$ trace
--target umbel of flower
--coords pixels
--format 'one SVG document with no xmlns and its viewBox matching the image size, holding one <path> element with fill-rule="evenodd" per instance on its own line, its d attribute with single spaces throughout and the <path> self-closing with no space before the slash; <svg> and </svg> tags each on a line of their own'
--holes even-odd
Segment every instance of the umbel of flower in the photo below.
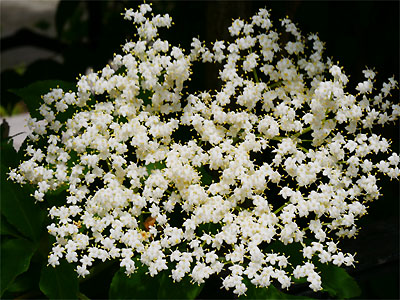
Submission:
<svg viewBox="0 0 400 300">
<path fill-rule="evenodd" d="M 56 88 L 44 96 L 40 112 L 42 120 L 31 119 L 31 145 L 26 148 L 27 159 L 8 174 L 12 180 L 37 186 L 34 197 L 37 201 L 45 201 L 45 193 L 66 187 L 68 195 L 62 205 L 52 207 L 48 213 L 53 222 L 47 229 L 57 239 L 47 262 L 55 267 L 62 258 L 75 265 L 79 276 L 87 276 L 94 261 L 118 259 L 128 275 L 134 275 L 138 263 L 146 265 L 151 277 L 166 269 L 176 282 L 189 275 L 194 283 L 202 283 L 214 273 L 223 277 L 223 287 L 239 295 L 246 293 L 245 279 L 258 287 L 268 287 L 271 283 L 287 289 L 295 278 L 306 278 L 314 292 L 321 289 L 321 278 L 312 260 L 348 266 L 354 263 L 353 254 L 340 252 L 338 238 L 355 236 L 358 230 L 355 221 L 366 213 L 367 203 L 381 196 L 376 177 L 380 172 L 392 178 L 399 178 L 399 155 L 391 152 L 389 140 L 371 132 L 372 128 L 396 121 L 400 113 L 400 106 L 385 100 L 398 83 L 391 77 L 379 91 L 374 86 L 375 71 L 364 70 L 365 80 L 356 86 L 356 96 L 346 91 L 347 78 L 342 68 L 323 58 L 324 45 L 314 33 L 305 37 L 289 19 L 281 20 L 281 28 L 290 37 L 282 43 L 269 18 L 269 11 L 262 9 L 248 21 L 235 20 L 229 28 L 234 42 L 217 41 L 209 48 L 195 37 L 189 53 L 159 38 L 157 29 L 171 26 L 171 18 L 167 15 L 148 16 L 151 6 L 142 3 L 137 11 L 127 10 L 124 17 L 136 24 L 138 40 L 126 43 L 121 54 L 99 72 L 80 76 L 75 93 Z M 185 82 L 190 81 L 191 66 L 194 61 L 219 64 L 222 88 L 214 93 L 203 91 L 193 94 L 185 93 Z M 302 262 L 295 262 L 284 252 L 267 250 L 277 242 L 289 247 L 295 243 L 302 246 Z M 46 144 L 45 148 L 34 147 L 39 139 Z M 71 111 L 73 115 L 63 122 L 61 116 Z"/>
</svg>

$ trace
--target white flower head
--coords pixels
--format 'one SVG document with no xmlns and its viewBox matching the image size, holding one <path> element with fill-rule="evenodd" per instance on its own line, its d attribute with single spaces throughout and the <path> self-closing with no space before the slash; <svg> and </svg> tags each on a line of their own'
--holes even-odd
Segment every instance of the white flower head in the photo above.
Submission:
<svg viewBox="0 0 400 300">
<path fill-rule="evenodd" d="M 170 15 L 151 15 L 151 5 L 141 4 L 137 10 L 127 9 L 123 17 L 135 23 L 138 39 L 126 43 L 112 61 L 98 72 L 90 71 L 78 79 L 75 91 L 66 92 L 58 88 L 44 95 L 38 118 L 29 119 L 28 126 L 32 131 L 25 161 L 9 172 L 9 178 L 20 183 L 30 183 L 36 188 L 32 195 L 36 201 L 46 201 L 46 194 L 61 190 L 67 193 L 65 201 L 50 207 L 48 231 L 57 239 L 48 259 L 50 265 L 57 266 L 63 258 L 75 265 L 79 276 L 86 276 L 95 262 L 117 259 L 127 275 L 134 276 L 138 268 L 145 267 L 151 277 L 165 271 L 177 282 L 189 275 L 193 283 L 202 284 L 214 274 L 223 275 L 222 286 L 241 296 L 247 291 L 246 279 L 259 288 L 277 284 L 283 289 L 289 288 L 297 278 L 305 278 L 313 291 L 322 290 L 322 275 L 311 260 L 342 266 L 353 266 L 354 255 L 339 251 L 338 238 L 356 236 L 358 229 L 356 220 L 367 212 L 368 202 L 378 199 L 382 192 L 378 173 L 399 179 L 399 155 L 391 151 L 389 141 L 372 131 L 377 126 L 398 120 L 400 107 L 387 99 L 398 84 L 392 77 L 379 89 L 374 88 L 375 72 L 369 69 L 363 71 L 366 80 L 357 84 L 355 96 L 345 88 L 348 81 L 343 68 L 323 56 L 324 44 L 314 33 L 305 38 L 295 24 L 285 17 L 278 31 L 272 24 L 268 10 L 262 9 L 247 22 L 237 18 L 228 29 L 234 41 L 217 41 L 209 47 L 194 37 L 189 51 L 163 40 L 157 31 L 161 27 L 171 27 Z M 209 63 L 217 65 L 222 86 L 216 91 L 187 92 L 187 85 L 192 75 L 194 63 Z M 290 248 L 294 245 L 301 247 L 301 261 L 296 263 L 286 251 L 272 251 L 276 246 Z M 279 32 L 287 32 L 291 40 L 283 39 Z"/>
</svg>

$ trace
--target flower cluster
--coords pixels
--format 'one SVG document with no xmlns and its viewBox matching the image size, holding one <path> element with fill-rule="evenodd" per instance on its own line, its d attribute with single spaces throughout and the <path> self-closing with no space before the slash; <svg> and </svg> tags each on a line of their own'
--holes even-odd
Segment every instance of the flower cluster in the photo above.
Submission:
<svg viewBox="0 0 400 300">
<path fill-rule="evenodd" d="M 285 38 L 274 29 L 267 10 L 262 9 L 248 21 L 236 19 L 229 28 L 233 42 L 217 41 L 210 48 L 194 37 L 189 54 L 159 38 L 158 28 L 171 26 L 169 15 L 145 17 L 152 9 L 143 3 L 137 11 L 127 10 L 124 17 L 136 24 L 138 40 L 125 43 L 122 55 L 115 55 L 111 63 L 98 72 L 79 77 L 76 92 L 54 89 L 44 96 L 39 112 L 44 118 L 31 120 L 31 145 L 25 149 L 29 158 L 8 174 L 13 181 L 37 185 L 33 198 L 42 202 L 48 192 L 66 188 L 65 202 L 48 210 L 53 223 L 47 229 L 57 239 L 48 260 L 55 267 L 62 258 L 77 265 L 76 271 L 81 276 L 87 275 L 94 261 L 118 259 L 128 275 L 135 272 L 138 262 L 147 266 L 151 277 L 166 269 L 176 282 L 189 275 L 194 283 L 201 284 L 214 273 L 223 276 L 223 287 L 239 295 L 246 293 L 245 278 L 258 287 L 268 287 L 272 282 L 288 289 L 294 278 L 305 278 L 314 291 L 321 290 L 321 278 L 314 262 L 351 266 L 354 262 L 353 254 L 343 253 L 337 246 L 339 237 L 354 237 L 358 230 L 355 221 L 366 213 L 367 203 L 381 196 L 376 177 L 381 173 L 395 179 L 399 177 L 399 155 L 390 151 L 388 139 L 371 132 L 371 128 L 398 120 L 400 106 L 385 100 L 398 83 L 391 77 L 379 91 L 374 88 L 375 71 L 364 70 L 365 80 L 356 86 L 356 96 L 345 91 L 348 80 L 342 68 L 323 58 L 324 45 L 314 33 L 305 37 L 289 19 L 282 19 L 281 24 Z M 194 61 L 220 64 L 221 89 L 215 92 L 203 91 L 193 94 L 184 93 Z M 273 251 L 277 243 L 287 247 L 297 243 L 302 251 L 302 261 L 296 262 L 284 251 Z M 45 147 L 34 147 L 40 141 Z"/>
</svg>

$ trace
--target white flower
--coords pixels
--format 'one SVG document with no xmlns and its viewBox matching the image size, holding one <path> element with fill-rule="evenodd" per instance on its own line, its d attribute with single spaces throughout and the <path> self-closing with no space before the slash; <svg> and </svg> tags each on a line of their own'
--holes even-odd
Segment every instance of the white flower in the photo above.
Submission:
<svg viewBox="0 0 400 300">
<path fill-rule="evenodd" d="M 371 70 L 367 69 L 368 70 L 364 70 L 362 71 L 365 77 L 365 78 L 373 80 L 375 77 L 375 72 Z"/>
<path fill-rule="evenodd" d="M 338 77 L 342 74 L 341 71 L 340 67 L 336 65 L 333 65 L 329 70 L 329 71 L 334 77 Z"/>
<path fill-rule="evenodd" d="M 339 252 L 339 253 L 332 256 L 333 262 L 334 264 L 339 266 L 344 263 L 345 259 L 345 258 L 342 252 Z"/>
<path fill-rule="evenodd" d="M 86 265 L 81 265 L 83 266 L 77 266 L 76 272 L 77 272 L 80 277 L 84 277 L 89 274 L 89 272 L 86 268 Z"/>
<path fill-rule="evenodd" d="M 243 27 L 244 26 L 244 22 L 242 20 L 238 19 L 236 19 L 228 29 L 231 35 L 231 36 L 235 36 L 239 34 L 239 33 Z"/>
<path fill-rule="evenodd" d="M 356 89 L 362 94 L 369 93 L 372 91 L 372 82 L 370 80 L 366 80 L 368 81 L 361 82 L 357 85 Z"/>
</svg>

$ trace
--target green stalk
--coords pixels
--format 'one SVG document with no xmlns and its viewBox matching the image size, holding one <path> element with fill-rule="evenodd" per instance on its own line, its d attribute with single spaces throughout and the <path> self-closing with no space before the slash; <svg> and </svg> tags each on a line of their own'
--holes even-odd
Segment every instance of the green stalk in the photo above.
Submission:
<svg viewBox="0 0 400 300">
<path fill-rule="evenodd" d="M 278 87 L 281 85 L 281 81 L 274 83 L 270 85 L 269 84 L 269 88 L 273 88 Z"/>
<path fill-rule="evenodd" d="M 255 79 L 256 83 L 259 83 L 259 81 L 256 70 L 254 67 L 253 72 Z"/>
<path fill-rule="evenodd" d="M 298 133 L 293 135 L 293 137 L 298 137 L 305 134 L 306 133 L 310 131 L 311 131 L 311 126 L 308 127 L 301 132 Z"/>
<path fill-rule="evenodd" d="M 305 152 L 308 153 L 308 149 L 304 148 L 306 147 L 298 146 L 298 145 L 296 146 Z"/>
<path fill-rule="evenodd" d="M 284 204 L 272 213 L 276 214 L 282 210 L 283 208 L 289 204 L 289 202 L 287 202 Z"/>
</svg>

